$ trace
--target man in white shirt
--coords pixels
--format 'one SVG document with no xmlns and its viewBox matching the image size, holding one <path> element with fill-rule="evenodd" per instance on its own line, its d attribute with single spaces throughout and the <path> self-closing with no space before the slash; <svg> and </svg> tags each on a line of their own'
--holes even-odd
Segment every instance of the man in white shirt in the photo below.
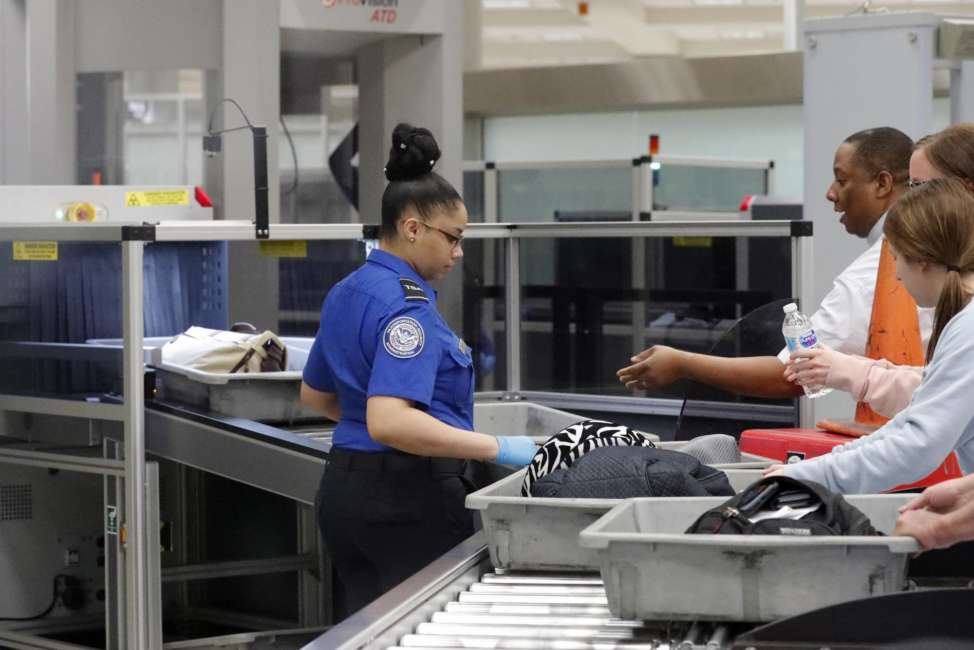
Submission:
<svg viewBox="0 0 974 650">
<path fill-rule="evenodd" d="M 835 279 L 833 287 L 811 318 L 819 339 L 827 346 L 844 353 L 861 355 L 865 352 L 881 248 L 883 218 L 888 209 L 908 187 L 909 164 L 914 142 L 905 134 L 888 126 L 859 131 L 848 137 L 837 149 L 834 160 L 834 179 L 825 196 L 833 205 L 848 233 L 868 240 L 870 248 L 858 257 Z M 794 397 L 802 394 L 802 388 L 784 379 L 783 372 L 788 356 L 787 349 L 777 356 L 726 358 L 688 352 L 657 344 L 631 358 L 633 364 L 617 371 L 618 378 L 631 390 L 659 389 L 681 379 L 688 379 L 744 395 L 773 398 Z M 932 320 L 929 310 L 918 310 L 924 343 L 930 336 Z"/>
</svg>

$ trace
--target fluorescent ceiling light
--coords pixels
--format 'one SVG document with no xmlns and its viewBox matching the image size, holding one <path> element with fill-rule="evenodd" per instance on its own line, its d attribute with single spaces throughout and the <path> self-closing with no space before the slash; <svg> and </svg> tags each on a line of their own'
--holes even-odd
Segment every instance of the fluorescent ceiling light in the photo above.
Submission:
<svg viewBox="0 0 974 650">
<path fill-rule="evenodd" d="M 726 40 L 753 40 L 765 38 L 765 32 L 761 30 L 722 30 L 718 32 L 720 38 Z"/>
<path fill-rule="evenodd" d="M 528 9 L 532 6 L 530 0 L 482 0 L 482 8 L 489 10 L 524 9 Z"/>
<path fill-rule="evenodd" d="M 542 10 L 563 10 L 564 8 L 560 0 L 481 0 L 483 9 L 488 10 L 521 10 L 525 9 Z"/>
<path fill-rule="evenodd" d="M 546 42 L 575 42 L 583 40 L 582 35 L 576 31 L 549 31 L 542 34 L 542 40 Z"/>
<path fill-rule="evenodd" d="M 693 3 L 698 6 L 739 6 L 743 4 L 743 0 L 693 0 Z"/>
</svg>

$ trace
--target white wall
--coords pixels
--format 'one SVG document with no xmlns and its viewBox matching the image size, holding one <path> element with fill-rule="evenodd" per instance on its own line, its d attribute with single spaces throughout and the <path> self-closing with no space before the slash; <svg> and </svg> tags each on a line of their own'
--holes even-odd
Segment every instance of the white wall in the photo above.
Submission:
<svg viewBox="0 0 974 650">
<path fill-rule="evenodd" d="M 803 185 L 802 107 L 797 105 L 781 106 L 715 109 L 668 110 L 486 118 L 484 126 L 484 159 L 495 161 L 521 161 L 630 158 L 647 153 L 649 133 L 661 134 L 661 154 L 766 159 L 775 160 L 775 194 L 802 199 Z M 934 100 L 935 128 L 940 129 L 949 124 L 949 101 L 943 97 Z M 823 204 L 826 187 L 821 192 Z"/>
</svg>

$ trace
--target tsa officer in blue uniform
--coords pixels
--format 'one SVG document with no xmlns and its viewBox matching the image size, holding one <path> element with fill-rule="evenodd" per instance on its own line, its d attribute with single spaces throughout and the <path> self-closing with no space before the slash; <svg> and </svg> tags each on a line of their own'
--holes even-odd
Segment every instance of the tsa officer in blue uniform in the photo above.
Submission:
<svg viewBox="0 0 974 650">
<path fill-rule="evenodd" d="M 319 526 L 344 591 L 344 614 L 353 613 L 473 534 L 472 517 L 463 505 L 467 492 L 462 477 L 466 459 L 489 460 L 510 465 L 529 464 L 536 450 L 531 438 L 520 436 L 496 437 L 473 431 L 473 368 L 470 348 L 451 330 L 437 310 L 435 292 L 429 283 L 445 276 L 462 257 L 462 237 L 469 217 L 460 196 L 433 168 L 441 153 L 430 131 L 401 124 L 396 127 L 385 173 L 389 182 L 383 194 L 379 249 L 373 251 L 364 265 L 335 285 L 324 300 L 319 328 L 303 374 L 301 401 L 338 422 L 317 498 Z"/>
</svg>

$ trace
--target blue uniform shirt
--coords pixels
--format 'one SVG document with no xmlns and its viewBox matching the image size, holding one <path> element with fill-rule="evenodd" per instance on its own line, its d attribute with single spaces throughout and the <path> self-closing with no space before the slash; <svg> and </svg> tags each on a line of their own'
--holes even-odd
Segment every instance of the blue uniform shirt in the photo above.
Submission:
<svg viewBox="0 0 974 650">
<path fill-rule="evenodd" d="M 372 251 L 364 265 L 335 285 L 324 300 L 319 327 L 303 373 L 304 383 L 319 391 L 337 393 L 343 414 L 334 434 L 333 445 L 339 448 L 374 452 L 389 449 L 371 439 L 366 427 L 366 400 L 373 396 L 388 396 L 406 399 L 444 423 L 467 430 L 472 430 L 473 398 L 473 369 L 470 349 L 449 328 L 437 310 L 435 292 L 403 259 L 379 249 Z"/>
</svg>

